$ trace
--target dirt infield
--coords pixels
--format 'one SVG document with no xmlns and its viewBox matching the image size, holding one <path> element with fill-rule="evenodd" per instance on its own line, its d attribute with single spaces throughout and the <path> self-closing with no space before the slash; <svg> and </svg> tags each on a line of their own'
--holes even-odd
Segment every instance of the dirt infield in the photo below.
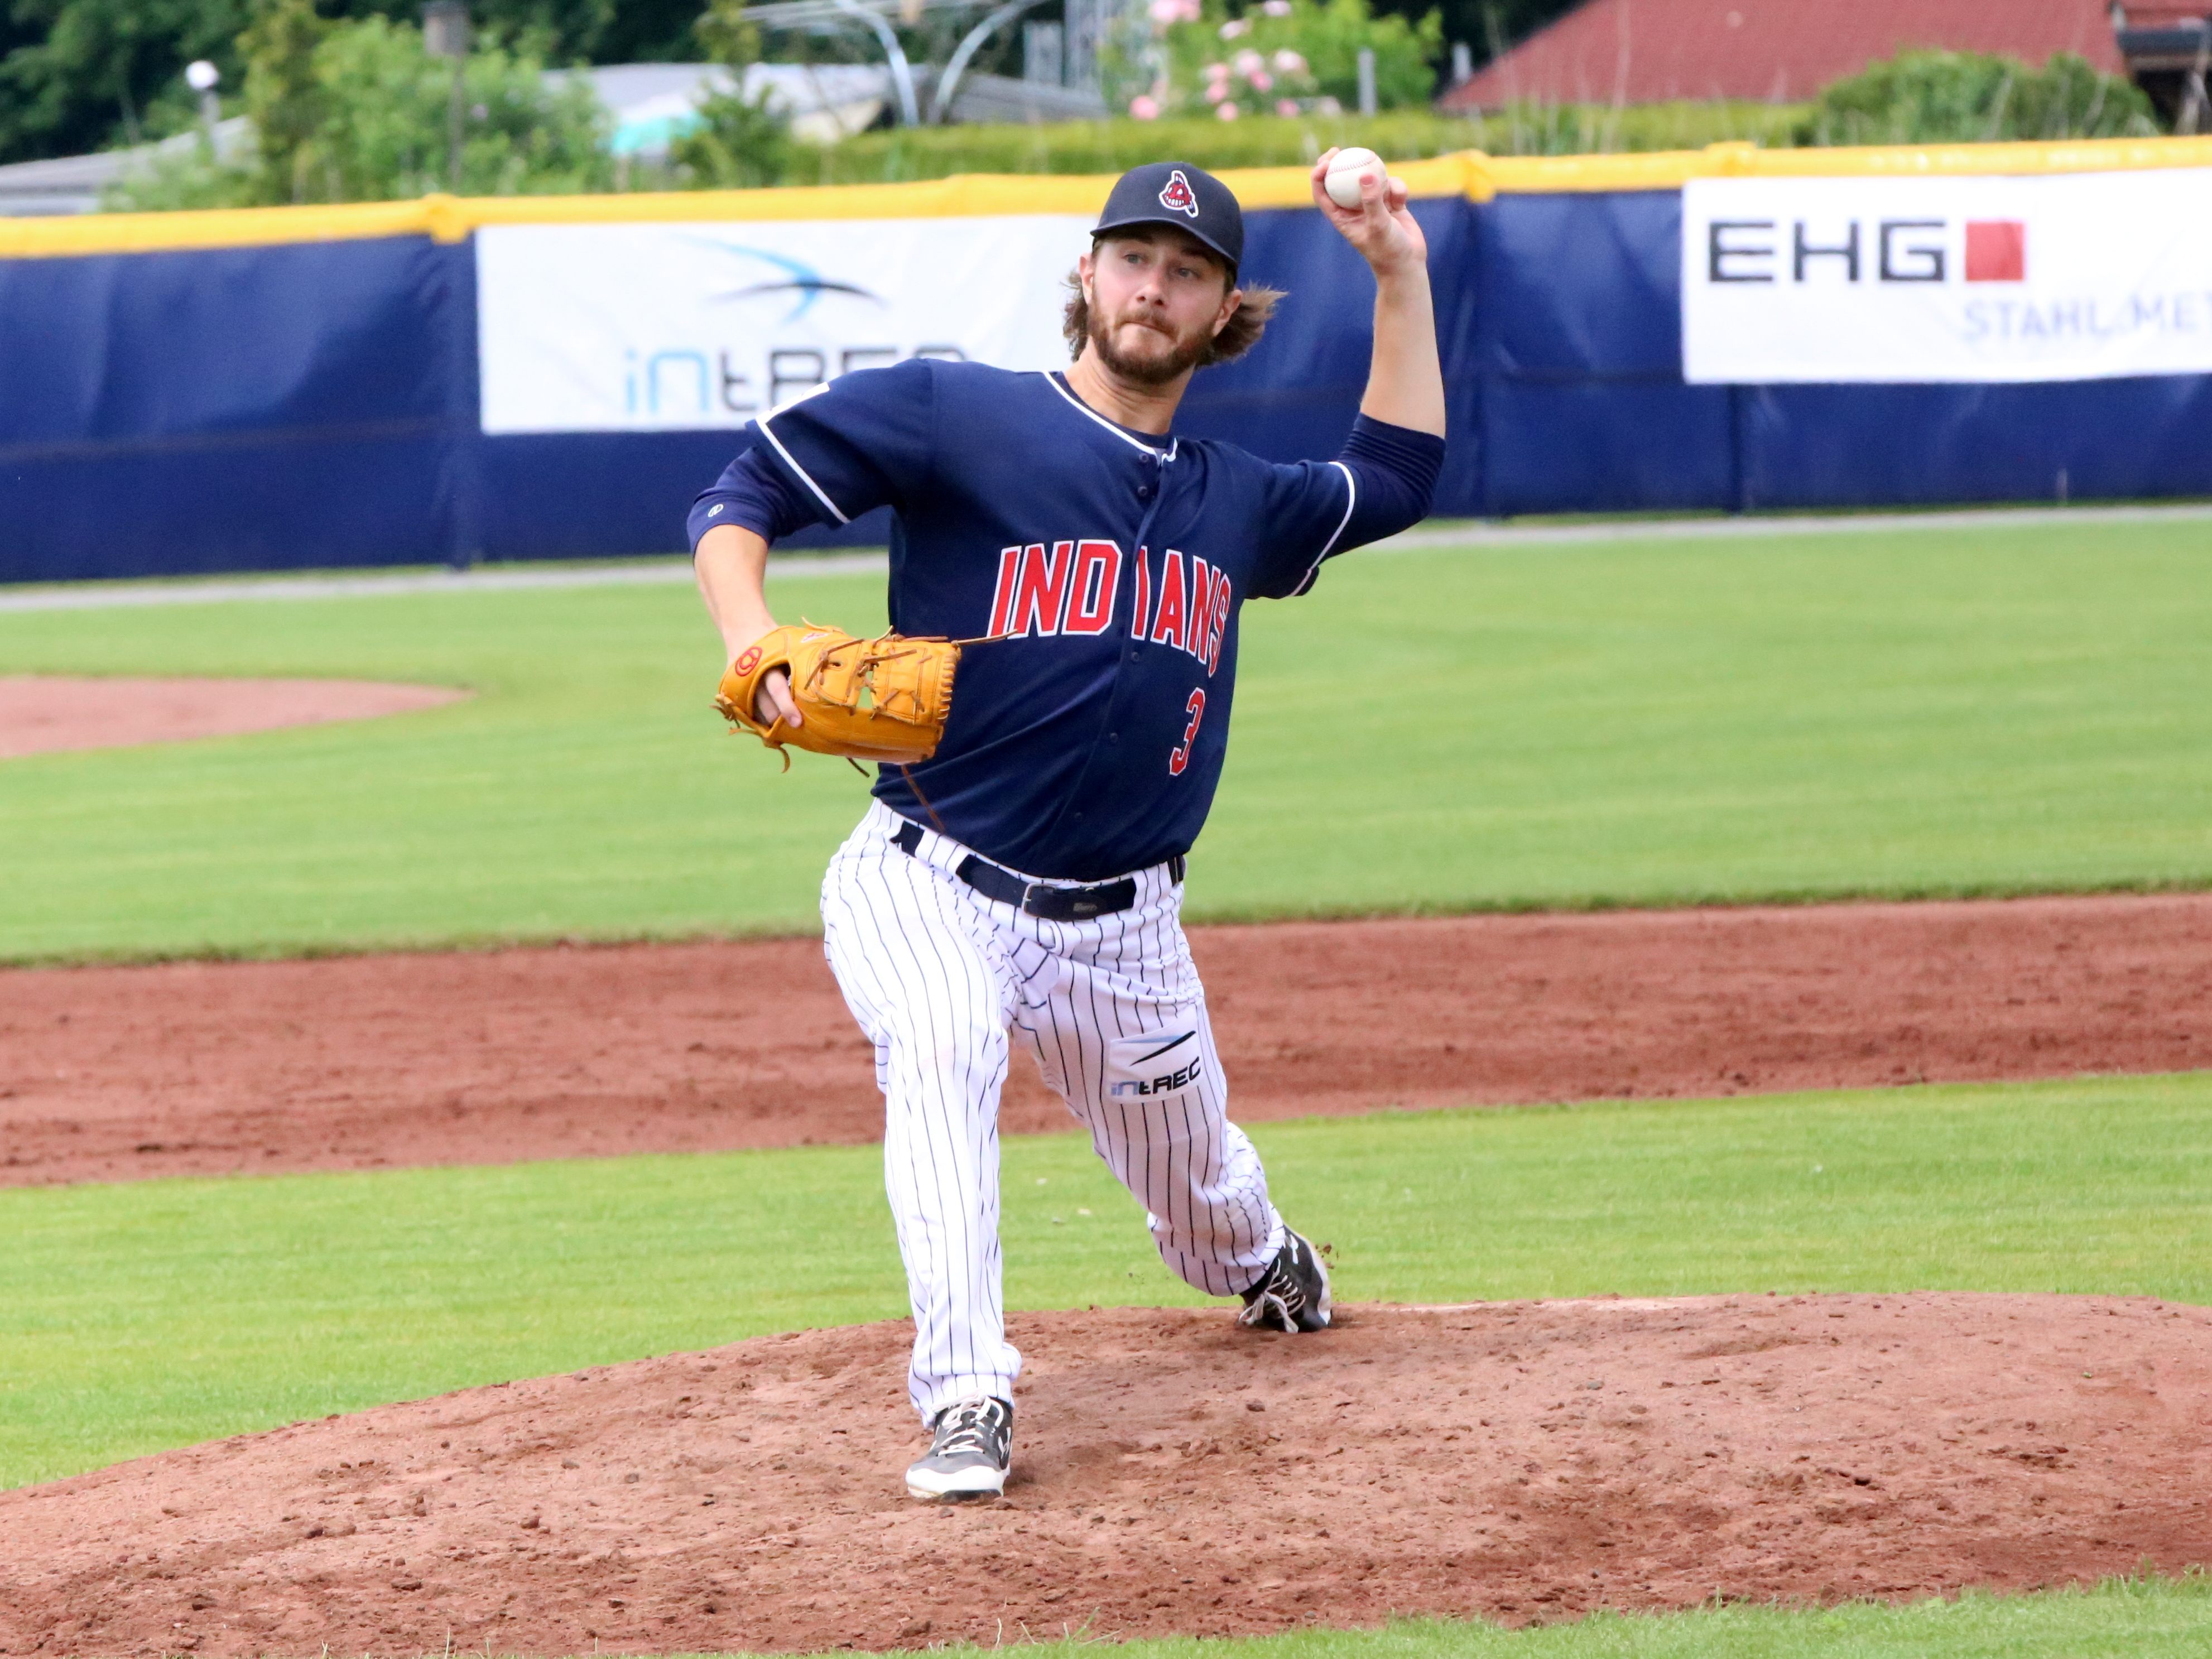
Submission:
<svg viewBox="0 0 2212 1659">
<path fill-rule="evenodd" d="M 238 1438 L 0 1495 L 0 1653 L 246 1655 L 465 1650 L 556 1653 L 911 1647 L 1084 1630 L 1109 1637 L 1376 1624 L 1395 1612 L 1548 1620 L 1597 1607 L 1677 1607 L 1711 1597 L 1908 1597 L 1971 1584 L 2022 1588 L 2212 1559 L 2212 1312 L 2122 1299 L 1921 1295 L 1351 1309 L 1336 1331 L 1297 1339 L 1242 1332 L 1223 1312 L 1125 1310 L 1017 1316 L 1012 1332 L 1033 1360 L 1018 1407 L 1017 1465 L 1005 1502 L 954 1510 L 912 1504 L 898 1474 L 920 1443 L 902 1401 L 903 1323 L 757 1340 L 715 1351 L 469 1392 Z"/>
<path fill-rule="evenodd" d="M 1893 1083 L 2195 1068 L 2212 1064 L 2212 895 L 1292 924 L 1193 930 L 1240 1118 L 1624 1096 L 1693 1096 Z M 179 1174 L 430 1164 L 872 1139 L 881 1129 L 870 1057 L 811 939 L 645 947 L 533 950 L 275 963 L 0 972 L 0 1185 Z M 1017 1060 L 1002 1121 L 1011 1133 L 1066 1127 L 1027 1060 Z"/>
<path fill-rule="evenodd" d="M 448 687 L 348 680 L 242 678 L 148 678 L 0 675 L 0 760 L 37 753 L 172 742 L 386 715 L 441 706 L 468 695 Z"/>
</svg>

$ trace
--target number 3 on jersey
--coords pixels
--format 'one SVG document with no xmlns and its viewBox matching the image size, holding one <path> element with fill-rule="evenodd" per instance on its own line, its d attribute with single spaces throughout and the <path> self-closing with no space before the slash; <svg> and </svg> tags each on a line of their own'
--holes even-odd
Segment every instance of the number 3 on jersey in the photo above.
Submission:
<svg viewBox="0 0 2212 1659">
<path fill-rule="evenodd" d="M 1189 717 L 1182 741 L 1171 752 L 1168 759 L 1168 770 L 1171 775 L 1182 775 L 1188 764 L 1194 739 L 1203 717 L 1206 699 L 1204 689 L 1194 689 L 1186 704 Z"/>
</svg>

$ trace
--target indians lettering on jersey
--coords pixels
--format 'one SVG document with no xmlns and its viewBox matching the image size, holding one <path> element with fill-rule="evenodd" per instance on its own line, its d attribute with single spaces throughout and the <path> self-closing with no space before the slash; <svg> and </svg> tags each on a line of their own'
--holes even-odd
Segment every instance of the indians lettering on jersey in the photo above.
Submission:
<svg viewBox="0 0 2212 1659">
<path fill-rule="evenodd" d="M 1040 637 L 1102 635 L 1115 624 L 1123 554 L 1115 542 L 1099 538 L 1010 546 L 1001 551 L 988 633 L 991 637 Z M 1224 631 L 1234 601 L 1230 575 L 1198 556 L 1167 549 L 1155 580 L 1152 562 L 1140 548 L 1136 562 L 1131 637 L 1174 646 L 1205 663 L 1209 674 L 1218 669 Z"/>
</svg>

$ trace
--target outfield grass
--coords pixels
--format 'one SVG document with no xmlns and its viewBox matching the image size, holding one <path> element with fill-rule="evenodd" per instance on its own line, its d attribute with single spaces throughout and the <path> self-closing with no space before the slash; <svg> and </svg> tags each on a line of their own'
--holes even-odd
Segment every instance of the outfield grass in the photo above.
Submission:
<svg viewBox="0 0 2212 1659">
<path fill-rule="evenodd" d="M 26 1483 L 200 1439 L 480 1383 L 714 1345 L 754 1334 L 903 1316 L 904 1291 L 872 1146 L 368 1173 L 151 1182 L 0 1191 L 0 1486 Z M 2212 1304 L 2212 1073 L 2182 1076 L 1322 1120 L 1256 1126 L 1278 1200 L 1304 1231 L 1335 1244 L 1345 1298 L 1401 1300 L 1932 1288 L 2142 1294 Z M 1153 1256 L 1138 1212 L 1074 1135 L 1015 1139 L 1006 1144 L 1007 1299 L 1017 1309 L 1198 1303 Z"/>
<path fill-rule="evenodd" d="M 1229 776 L 1192 866 L 1195 917 L 2035 890 L 2212 883 L 2212 597 L 2203 524 L 2055 523 L 2029 527 L 1942 526 L 1886 533 L 1354 555 L 1333 567 L 1310 599 L 1249 607 Z M 465 684 L 471 702 L 385 721 L 133 750 L 0 762 L 0 959 L 307 950 L 532 938 L 811 930 L 823 860 L 861 810 L 862 781 L 838 763 L 803 755 L 787 778 L 754 746 L 726 739 L 706 705 L 718 653 L 694 597 L 676 587 L 429 594 L 0 616 L 0 672 L 345 674 Z M 879 577 L 788 579 L 775 589 L 779 609 L 866 629 L 881 621 Z"/>
<path fill-rule="evenodd" d="M 2181 1577 L 2110 1581 L 2093 1588 L 2008 1596 L 1974 1593 L 1901 1605 L 1856 1603 L 1808 1611 L 1734 1603 L 1657 1616 L 1601 1613 L 1577 1621 L 1510 1630 L 1483 1623 L 1407 1620 L 1376 1631 L 1315 1630 L 1266 1638 L 1139 1640 L 1114 1645 L 1116 1659 L 2160 1659 L 2212 1652 L 2212 1580 L 2196 1571 Z M 1041 1659 L 1071 1659 L 1098 1650 L 1096 1640 L 1075 1639 L 1022 1644 L 1022 1651 Z"/>
</svg>

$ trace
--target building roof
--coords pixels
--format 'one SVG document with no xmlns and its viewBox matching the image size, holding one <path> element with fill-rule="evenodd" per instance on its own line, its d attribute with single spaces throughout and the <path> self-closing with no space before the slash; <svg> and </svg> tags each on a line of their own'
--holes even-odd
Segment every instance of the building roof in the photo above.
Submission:
<svg viewBox="0 0 2212 1659">
<path fill-rule="evenodd" d="M 195 128 L 154 143 L 82 155 L 0 165 L 0 217 L 82 214 L 98 211 L 105 192 L 132 169 L 150 165 L 157 156 L 186 155 L 204 141 L 200 129 Z M 240 115 L 220 121 L 215 131 L 216 153 L 226 161 L 240 157 L 252 143 L 250 122 Z"/>
<path fill-rule="evenodd" d="M 1875 61 L 1917 46 L 2004 54 L 2039 65 L 2056 52 L 2075 52 L 2106 73 L 2124 73 L 2107 0 L 1588 0 L 1587 3 L 1510 50 L 1440 100 L 1449 109 L 1497 108 L 1516 101 L 1651 103 L 1682 100 L 1800 100 Z"/>
</svg>

